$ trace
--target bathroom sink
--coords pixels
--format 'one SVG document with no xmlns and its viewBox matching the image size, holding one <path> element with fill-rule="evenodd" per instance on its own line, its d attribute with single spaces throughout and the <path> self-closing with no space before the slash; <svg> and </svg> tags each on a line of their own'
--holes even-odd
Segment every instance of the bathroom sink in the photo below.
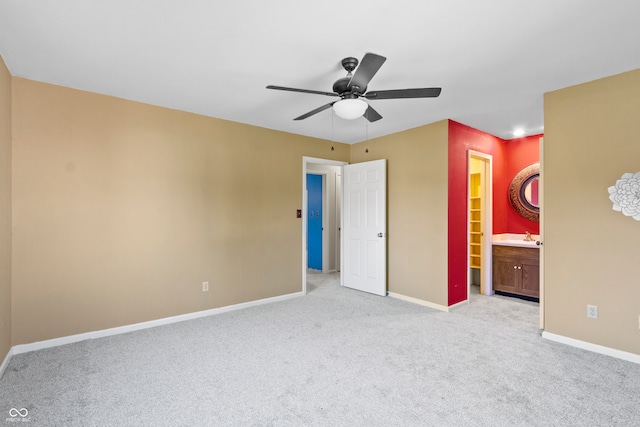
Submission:
<svg viewBox="0 0 640 427">
<path fill-rule="evenodd" d="M 539 240 L 539 236 L 532 235 L 533 241 L 524 240 L 525 236 L 524 234 L 520 235 L 516 234 L 502 234 L 498 235 L 494 235 L 492 239 L 492 245 L 510 246 L 527 247 L 535 248 L 539 248 L 539 245 L 537 243 Z"/>
</svg>

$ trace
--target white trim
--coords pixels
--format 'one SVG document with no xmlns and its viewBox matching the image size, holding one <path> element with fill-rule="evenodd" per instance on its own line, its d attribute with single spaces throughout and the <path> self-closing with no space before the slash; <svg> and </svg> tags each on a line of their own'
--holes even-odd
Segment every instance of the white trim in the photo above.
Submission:
<svg viewBox="0 0 640 427">
<path fill-rule="evenodd" d="M 327 274 L 329 262 L 329 234 L 330 230 L 329 225 L 329 219 L 330 215 L 328 205 L 328 191 L 327 184 L 328 180 L 327 177 L 328 171 L 321 171 L 322 181 L 322 228 L 321 232 L 322 238 L 322 272 Z"/>
<path fill-rule="evenodd" d="M 170 324 L 215 315 L 270 303 L 283 301 L 305 295 L 301 292 L 297 292 L 290 294 L 268 298 L 227 306 L 180 315 L 144 322 L 123 326 L 68 336 L 57 338 L 26 344 L 17 345 L 13 347 L 13 354 L 20 354 L 39 350 L 78 342 L 86 340 L 106 337 Z"/>
<path fill-rule="evenodd" d="M 567 337 L 544 331 L 542 334 L 542 338 L 593 352 L 635 363 L 640 365 L 640 355 L 595 344 Z"/>
<path fill-rule="evenodd" d="M 539 246 L 539 307 L 540 311 L 539 318 L 539 329 L 544 330 L 545 326 L 545 283 L 544 279 L 545 275 L 545 271 L 544 267 L 545 263 L 545 252 L 543 243 L 545 223 L 544 208 L 544 136 L 539 139 L 539 184 L 538 191 L 539 213 L 539 235 L 537 240 L 541 242 Z"/>
<path fill-rule="evenodd" d="M 0 379 L 2 379 L 4 373 L 10 361 L 14 351 L 13 348 L 10 348 L 1 365 L 0 366 Z"/>
<path fill-rule="evenodd" d="M 470 256 L 469 252 L 470 242 L 470 166 L 471 158 L 475 157 L 483 162 L 484 176 L 483 190 L 484 202 L 484 214 L 482 231 L 484 239 L 482 239 L 483 244 L 482 249 L 481 281 L 484 289 L 484 295 L 493 295 L 492 282 L 492 246 L 493 224 L 493 155 L 470 149 L 467 152 L 467 196 L 466 205 L 467 217 L 466 221 L 467 233 L 466 259 L 467 283 L 467 295 L 470 296 Z"/>
<path fill-rule="evenodd" d="M 440 311 L 449 312 L 451 308 L 456 306 L 462 303 L 459 303 L 453 306 L 449 307 L 437 304 L 427 301 L 399 294 L 391 292 L 389 292 L 386 294 L 390 297 L 398 299 L 420 305 L 435 309 Z M 462 302 L 466 304 L 466 300 Z"/>
</svg>

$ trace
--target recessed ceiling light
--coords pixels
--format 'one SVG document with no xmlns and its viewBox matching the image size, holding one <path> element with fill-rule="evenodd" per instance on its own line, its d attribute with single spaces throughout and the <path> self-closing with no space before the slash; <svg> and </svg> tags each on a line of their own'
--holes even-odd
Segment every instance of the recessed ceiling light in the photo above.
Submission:
<svg viewBox="0 0 640 427">
<path fill-rule="evenodd" d="M 513 136 L 516 137 L 520 137 L 525 135 L 525 130 L 522 128 L 518 128 L 513 131 Z"/>
</svg>

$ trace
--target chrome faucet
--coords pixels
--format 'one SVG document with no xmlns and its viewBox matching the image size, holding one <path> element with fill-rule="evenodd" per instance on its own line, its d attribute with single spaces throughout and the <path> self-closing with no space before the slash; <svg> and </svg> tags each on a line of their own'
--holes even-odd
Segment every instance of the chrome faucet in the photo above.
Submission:
<svg viewBox="0 0 640 427">
<path fill-rule="evenodd" d="M 525 231 L 525 236 L 523 240 L 526 241 L 534 241 L 534 239 L 532 237 L 530 232 L 529 231 Z"/>
</svg>

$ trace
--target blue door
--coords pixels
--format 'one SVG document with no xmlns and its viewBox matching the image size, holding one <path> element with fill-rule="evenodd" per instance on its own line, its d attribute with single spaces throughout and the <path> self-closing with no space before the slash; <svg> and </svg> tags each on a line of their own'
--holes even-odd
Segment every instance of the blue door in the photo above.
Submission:
<svg viewBox="0 0 640 427">
<path fill-rule="evenodd" d="M 311 174 L 307 174 L 308 216 L 307 236 L 308 254 L 308 268 L 322 270 L 322 175 Z"/>
</svg>

